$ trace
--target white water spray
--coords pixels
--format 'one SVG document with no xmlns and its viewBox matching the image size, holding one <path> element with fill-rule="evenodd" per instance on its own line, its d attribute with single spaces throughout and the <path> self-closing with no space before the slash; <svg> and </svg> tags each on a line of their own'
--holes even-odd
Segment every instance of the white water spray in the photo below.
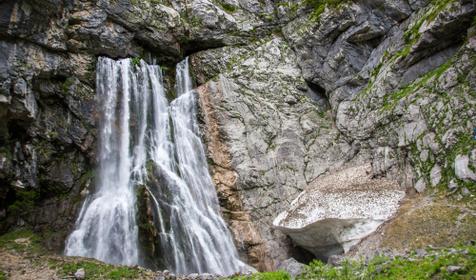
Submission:
<svg viewBox="0 0 476 280">
<path fill-rule="evenodd" d="M 177 98 L 169 104 L 165 95 L 159 66 L 146 65 L 142 60 L 139 66 L 133 66 L 130 59 L 116 61 L 106 58 L 99 58 L 97 70 L 97 91 L 101 115 L 99 130 L 99 165 L 95 192 L 87 198 L 82 208 L 74 230 L 67 239 L 65 254 L 90 257 L 111 263 L 132 265 L 140 263 L 139 253 L 135 187 L 143 184 L 151 195 L 156 216 L 155 225 L 159 234 L 160 263 L 177 274 L 198 273 L 213 273 L 227 275 L 248 269 L 239 259 L 229 231 L 221 216 L 216 191 L 208 171 L 203 145 L 200 138 L 196 115 L 196 94 L 193 90 L 186 59 L 177 66 L 176 82 Z"/>
</svg>

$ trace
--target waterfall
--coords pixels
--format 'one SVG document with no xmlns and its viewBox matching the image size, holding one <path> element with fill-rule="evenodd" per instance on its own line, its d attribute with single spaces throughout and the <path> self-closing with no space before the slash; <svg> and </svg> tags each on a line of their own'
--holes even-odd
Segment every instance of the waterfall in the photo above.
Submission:
<svg viewBox="0 0 476 280">
<path fill-rule="evenodd" d="M 136 191 L 137 186 L 144 186 L 151 198 L 154 215 L 154 225 L 158 234 L 156 244 L 159 254 L 156 261 L 164 268 L 171 270 L 178 274 L 197 273 L 213 273 L 225 275 L 249 269 L 240 261 L 230 233 L 221 215 L 215 188 L 209 173 L 203 145 L 200 138 L 197 117 L 196 93 L 192 88 L 187 58 L 177 65 L 176 80 L 176 99 L 169 103 L 165 95 L 160 68 L 140 61 L 139 65 L 133 65 L 130 58 L 116 61 L 106 58 L 99 58 L 97 69 L 97 94 L 101 116 L 99 126 L 99 161 L 95 191 L 87 197 L 82 207 L 74 229 L 66 241 L 65 255 L 92 257 L 109 263 L 130 265 L 141 264 L 139 248 L 139 232 L 137 222 Z"/>
<path fill-rule="evenodd" d="M 99 127 L 99 165 L 97 171 L 96 191 L 86 199 L 80 212 L 75 229 L 66 240 L 65 255 L 85 256 L 98 259 L 110 263 L 132 265 L 138 263 L 137 245 L 138 241 L 138 231 L 136 221 L 134 182 L 130 170 L 133 165 L 134 157 L 130 151 L 131 141 L 131 130 L 129 125 L 131 114 L 130 101 L 133 93 L 137 91 L 137 77 L 132 70 L 129 60 L 114 61 L 106 58 L 99 58 L 97 70 L 97 94 L 101 116 Z"/>
</svg>

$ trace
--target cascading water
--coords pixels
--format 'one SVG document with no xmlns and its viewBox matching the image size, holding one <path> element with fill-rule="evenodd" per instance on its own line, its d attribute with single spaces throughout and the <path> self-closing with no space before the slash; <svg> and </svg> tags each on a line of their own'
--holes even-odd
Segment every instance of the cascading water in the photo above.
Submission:
<svg viewBox="0 0 476 280">
<path fill-rule="evenodd" d="M 137 87 L 137 80 L 131 68 L 129 60 L 114 61 L 106 58 L 99 58 L 97 70 L 97 95 L 102 114 L 99 132 L 99 163 L 95 193 L 87 197 L 80 212 L 75 228 L 66 241 L 65 254 L 90 257 L 111 263 L 132 265 L 138 262 L 137 244 L 138 240 L 138 231 L 136 223 L 134 184 L 130 170 L 133 165 L 134 158 L 130 150 L 131 143 L 130 118 L 130 102 L 133 88 Z"/>
<path fill-rule="evenodd" d="M 144 186 L 152 199 L 154 207 L 154 224 L 158 233 L 157 241 L 160 265 L 179 274 L 194 273 L 213 273 L 225 275 L 249 269 L 239 259 L 230 234 L 221 216 L 216 191 L 208 171 L 203 145 L 200 138 L 196 115 L 196 94 L 192 89 L 187 59 L 177 65 L 176 84 L 177 98 L 169 104 L 164 92 L 160 68 L 141 61 L 139 66 L 133 66 L 130 59 L 116 61 L 106 58 L 99 58 L 97 70 L 97 92 L 101 107 L 99 159 L 98 177 L 95 193 L 89 196 L 84 203 L 74 230 L 67 239 L 65 254 L 92 257 L 106 262 L 131 265 L 141 263 L 139 249 L 135 187 Z"/>
</svg>

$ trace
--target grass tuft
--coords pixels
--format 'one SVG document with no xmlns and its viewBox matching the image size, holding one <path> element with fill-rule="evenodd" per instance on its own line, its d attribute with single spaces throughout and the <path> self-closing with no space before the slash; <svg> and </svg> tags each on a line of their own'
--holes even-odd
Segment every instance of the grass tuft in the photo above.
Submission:
<svg viewBox="0 0 476 280">
<path fill-rule="evenodd" d="M 85 271 L 85 279 L 109 279 L 113 280 L 130 279 L 139 279 L 140 273 L 139 269 L 131 267 L 123 266 L 118 266 L 110 265 L 93 261 L 82 260 L 77 262 L 69 263 L 51 262 L 50 267 L 58 269 L 61 274 L 66 277 L 74 275 L 74 274 L 78 269 L 83 268 Z"/>
</svg>

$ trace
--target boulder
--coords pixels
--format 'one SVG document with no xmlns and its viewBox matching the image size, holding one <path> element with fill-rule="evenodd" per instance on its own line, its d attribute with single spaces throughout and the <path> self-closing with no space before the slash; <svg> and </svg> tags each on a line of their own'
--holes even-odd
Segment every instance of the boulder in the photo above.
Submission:
<svg viewBox="0 0 476 280">
<path fill-rule="evenodd" d="M 85 278 L 85 272 L 84 268 L 81 268 L 77 270 L 74 274 L 74 278 L 78 280 L 86 279 Z"/>
<path fill-rule="evenodd" d="M 277 216 L 273 223 L 274 227 L 289 235 L 296 244 L 308 250 L 320 258 L 326 259 L 332 255 L 339 254 L 346 252 L 363 238 L 375 231 L 380 225 L 391 218 L 398 209 L 400 201 L 404 198 L 405 194 L 396 182 L 384 179 L 374 179 L 369 172 L 371 168 L 369 164 L 349 168 L 318 179 L 303 192 L 292 202 L 290 208 Z"/>
<path fill-rule="evenodd" d="M 277 268 L 279 269 L 277 270 L 283 270 L 289 273 L 291 276 L 293 278 L 303 273 L 305 265 L 299 262 L 293 258 L 290 258 L 280 263 Z"/>
<path fill-rule="evenodd" d="M 458 155 L 455 160 L 454 169 L 455 167 L 455 173 L 458 178 L 462 180 L 468 181 L 469 180 L 476 181 L 476 174 L 469 168 L 468 163 L 469 165 L 469 160 L 468 156 L 464 155 Z"/>
</svg>

